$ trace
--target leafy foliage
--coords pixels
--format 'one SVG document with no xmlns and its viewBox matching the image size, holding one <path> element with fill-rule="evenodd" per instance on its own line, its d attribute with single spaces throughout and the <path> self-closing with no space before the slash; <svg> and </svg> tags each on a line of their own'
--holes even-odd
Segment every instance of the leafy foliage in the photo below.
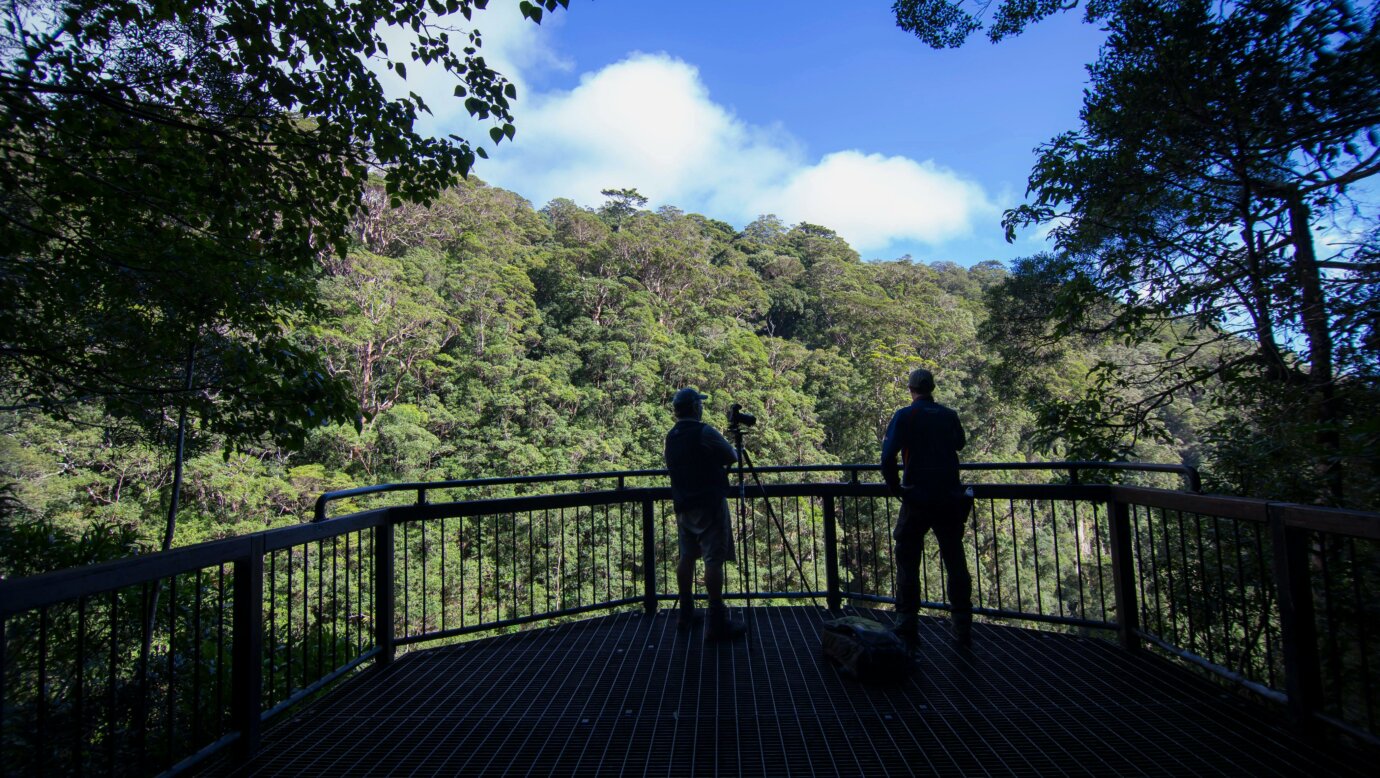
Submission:
<svg viewBox="0 0 1380 778">
<path fill-rule="evenodd" d="M 231 446 L 252 445 L 265 434 L 293 444 L 324 421 L 349 421 L 358 411 L 348 385 L 330 377 L 321 359 L 290 336 L 320 313 L 315 291 L 323 254 L 344 253 L 371 169 L 385 172 L 383 195 L 393 204 L 430 201 L 485 152 L 462 138 L 425 138 L 414 125 L 426 105 L 418 95 L 386 99 L 375 71 L 390 70 L 405 78 L 407 63 L 435 64 L 456 78 L 455 94 L 473 116 L 494 121 L 493 142 L 514 136 L 510 106 L 516 90 L 479 57 L 480 33 L 451 28 L 453 18 L 469 19 L 486 0 L 358 0 L 328 4 L 234 0 L 63 2 L 28 0 L 4 6 L 0 75 L 0 293 L 8 302 L 0 316 L 0 388 L 9 404 L 65 413 L 77 403 L 102 401 L 108 413 L 158 431 L 170 405 L 187 405 L 204 428 Z M 410 33 L 406 51 L 390 51 L 385 38 L 390 29 Z M 197 365 L 191 392 L 181 380 L 188 360 Z"/>
<path fill-rule="evenodd" d="M 1021 33 L 1028 26 L 1058 13 L 1069 11 L 1078 7 L 1078 0 L 1002 0 L 996 3 L 992 0 L 896 0 L 892 6 L 898 27 L 913 34 L 933 48 L 955 48 L 962 45 L 972 33 L 986 29 L 989 40 L 996 42 Z M 1088 0 L 1084 3 L 1086 19 L 1090 22 L 1101 20 L 1115 13 L 1121 4 L 1120 0 Z"/>
<path fill-rule="evenodd" d="M 1301 452 L 1314 463 L 1315 493 L 1291 494 L 1300 499 L 1344 500 L 1345 462 L 1373 459 L 1375 440 L 1345 440 L 1342 431 L 1375 404 L 1376 359 L 1366 322 L 1354 306 L 1373 289 L 1374 269 L 1364 262 L 1365 243 L 1320 259 L 1314 233 L 1349 217 L 1373 231 L 1373 214 L 1352 211 L 1346 188 L 1380 172 L 1380 78 L 1372 65 L 1380 43 L 1380 17 L 1344 4 L 1260 0 L 1230 5 L 1150 1 L 1121 3 L 1085 99 L 1081 129 L 1060 135 L 1042 147 L 1030 180 L 1033 202 L 1006 213 L 1009 237 L 1019 226 L 1048 225 L 1060 255 L 1026 262 L 996 302 L 1005 312 L 991 334 L 1009 344 L 1042 342 L 1055 350 L 1061 337 L 1113 338 L 1128 346 L 1158 345 L 1143 357 L 1112 355 L 1096 362 L 1089 391 L 1046 418 L 1046 430 L 1103 429 L 1106 449 L 1117 435 L 1157 434 L 1153 412 L 1187 393 L 1220 389 L 1222 402 L 1296 420 L 1313 442 L 1276 465 L 1289 468 Z"/>
</svg>

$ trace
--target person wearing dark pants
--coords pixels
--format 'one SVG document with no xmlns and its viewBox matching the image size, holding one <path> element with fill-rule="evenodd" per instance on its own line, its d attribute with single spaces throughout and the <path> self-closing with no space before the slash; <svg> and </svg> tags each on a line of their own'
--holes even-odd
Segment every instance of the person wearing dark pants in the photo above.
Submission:
<svg viewBox="0 0 1380 778">
<path fill-rule="evenodd" d="M 738 461 L 737 452 L 714 427 L 701 421 L 704 396 L 691 386 L 675 392 L 672 403 L 677 422 L 667 434 L 664 455 L 670 479 L 673 503 L 677 518 L 680 553 L 677 575 L 679 607 L 678 626 L 684 631 L 695 623 L 694 598 L 694 572 L 697 559 L 704 559 L 706 588 L 709 601 L 709 624 L 705 637 L 709 641 L 730 640 L 746 633 L 744 626 L 729 619 L 723 602 L 724 564 L 736 559 L 730 521 L 728 469 Z"/>
<path fill-rule="evenodd" d="M 894 412 L 884 439 L 881 464 L 883 476 L 890 491 L 902 501 L 894 533 L 896 570 L 896 609 L 901 617 L 894 631 L 909 642 L 918 641 L 919 577 L 926 533 L 933 530 L 946 572 L 955 638 L 962 646 L 970 645 L 972 616 L 971 582 L 962 541 L 971 501 L 960 482 L 958 453 L 966 444 L 966 435 L 956 412 L 933 401 L 935 384 L 931 371 L 917 368 L 907 379 L 913 403 Z M 898 456 L 902 461 L 902 471 L 897 464 Z"/>
</svg>

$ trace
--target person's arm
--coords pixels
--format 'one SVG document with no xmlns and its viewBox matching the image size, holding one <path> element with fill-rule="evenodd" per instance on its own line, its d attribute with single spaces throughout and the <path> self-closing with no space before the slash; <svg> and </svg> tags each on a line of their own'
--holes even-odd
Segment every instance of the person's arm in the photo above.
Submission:
<svg viewBox="0 0 1380 778">
<path fill-rule="evenodd" d="M 706 424 L 702 427 L 701 444 L 714 462 L 726 467 L 737 463 L 738 459 L 736 450 L 712 425 Z"/>
<path fill-rule="evenodd" d="M 894 496 L 900 496 L 901 490 L 900 475 L 896 460 L 902 449 L 902 443 L 898 426 L 898 422 L 904 411 L 899 409 L 893 416 L 890 422 L 883 442 L 881 464 L 882 475 L 889 490 Z"/>
<path fill-rule="evenodd" d="M 966 433 L 956 412 L 954 415 L 954 425 L 955 451 L 962 450 L 966 445 Z"/>
</svg>

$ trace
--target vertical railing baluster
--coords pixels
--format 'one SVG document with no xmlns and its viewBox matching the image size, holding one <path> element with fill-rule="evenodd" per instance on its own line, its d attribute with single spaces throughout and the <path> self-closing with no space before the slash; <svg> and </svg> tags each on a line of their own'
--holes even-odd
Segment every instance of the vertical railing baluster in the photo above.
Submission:
<svg viewBox="0 0 1380 778">
<path fill-rule="evenodd" d="M 85 727 L 85 701 L 86 611 L 87 597 L 82 595 L 78 600 L 78 620 L 73 682 L 74 686 L 74 712 L 75 726 L 73 727 L 74 741 L 73 747 L 74 767 L 77 774 L 84 774 L 84 751 L 86 746 Z M 0 656 L 0 667 L 3 667 L 3 658 Z M 4 681 L 0 675 L 0 684 Z M 4 707 L 0 705 L 0 712 Z"/>
<path fill-rule="evenodd" d="M 997 520 L 995 514 L 995 499 L 989 499 L 989 524 L 992 540 L 993 577 L 995 582 L 996 604 L 996 609 L 1004 609 L 1005 605 L 1001 585 L 999 534 L 996 527 Z"/>
<path fill-rule="evenodd" d="M 983 592 L 981 553 L 982 544 L 976 507 L 974 507 L 970 515 L 972 530 L 972 544 L 974 555 L 972 571 L 974 577 L 973 598 L 975 606 L 979 608 L 985 607 Z M 894 581 L 894 567 L 893 563 L 893 583 Z"/>
<path fill-rule="evenodd" d="M 606 504 L 604 512 L 604 533 L 605 565 L 604 574 L 606 586 L 606 593 L 605 602 L 610 602 L 614 599 L 612 594 L 613 570 L 611 563 L 612 532 L 610 515 L 612 506 Z M 514 558 L 514 567 L 516 570 L 516 558 Z"/>
<path fill-rule="evenodd" d="M 1340 652 L 1337 640 L 1338 627 L 1335 609 L 1333 586 L 1332 566 L 1329 561 L 1327 535 L 1319 534 L 1317 558 L 1319 562 L 1318 571 L 1321 577 L 1321 591 L 1323 627 L 1321 632 L 1327 646 L 1326 665 L 1336 697 L 1336 710 L 1342 709 L 1345 704 Z M 1327 700 L 1323 699 L 1320 704 L 1327 705 Z"/>
<path fill-rule="evenodd" d="M 425 635 L 428 631 L 427 621 L 428 617 L 428 592 L 427 559 L 429 552 L 427 544 L 427 521 L 417 521 L 419 541 L 416 555 L 420 560 L 419 584 L 420 588 L 419 598 L 420 602 L 420 624 L 414 634 L 418 636 Z"/>
<path fill-rule="evenodd" d="M 175 740 L 176 668 L 175 656 L 176 652 L 175 636 L 176 620 L 177 575 L 171 575 L 169 581 L 168 613 L 169 621 L 167 632 L 167 673 L 165 703 L 165 736 L 166 750 L 163 762 L 164 767 L 176 762 L 174 747 Z"/>
<path fill-rule="evenodd" d="M 1137 603 L 1135 565 L 1131 540 L 1130 510 L 1128 504 L 1114 498 L 1108 505 L 1110 540 L 1112 548 L 1112 575 L 1114 582 L 1114 601 L 1117 614 L 1117 625 L 1119 640 L 1124 648 L 1134 651 L 1141 647 Z"/>
<path fill-rule="evenodd" d="M 1043 585 L 1041 573 L 1040 556 L 1036 518 L 1035 500 L 1031 499 L 1029 504 L 1032 524 L 1032 544 L 1034 560 L 1035 588 L 1035 597 L 1038 614 L 1044 615 L 1043 604 Z"/>
<path fill-rule="evenodd" d="M 1150 578 L 1154 595 L 1157 636 L 1163 639 L 1168 639 L 1164 625 L 1164 608 L 1160 593 L 1160 583 L 1159 547 L 1155 538 L 1153 518 L 1151 510 L 1146 507 L 1145 514 L 1146 533 L 1149 540 L 1150 559 L 1151 565 Z M 1163 520 L 1163 511 L 1160 516 Z"/>
<path fill-rule="evenodd" d="M 1012 546 L 1014 575 L 1016 587 L 1017 601 L 1017 610 L 1024 610 L 1021 581 L 1022 569 L 1020 562 L 1019 550 L 1020 544 L 1016 541 L 1017 535 L 1014 500 L 1008 499 L 1008 515 L 1011 521 L 1011 533 L 1010 537 Z"/>
<path fill-rule="evenodd" d="M 1360 649 L 1361 676 L 1363 680 L 1362 697 L 1365 709 L 1368 728 L 1372 732 L 1376 732 L 1375 695 L 1372 691 L 1372 680 L 1369 655 L 1366 624 L 1367 616 L 1365 610 L 1370 600 L 1365 597 L 1362 581 L 1363 571 L 1357 561 L 1355 538 L 1348 538 L 1352 582 L 1358 632 L 1358 641 Z"/>
<path fill-rule="evenodd" d="M 215 709 L 216 713 L 215 728 L 215 733 L 217 737 L 224 732 L 224 680 L 226 668 L 224 659 L 225 639 L 225 607 L 226 603 L 224 579 L 226 566 L 222 563 L 217 566 L 217 623 L 216 698 Z"/>
<path fill-rule="evenodd" d="M 201 657 L 202 637 L 201 613 L 203 605 L 203 595 L 202 570 L 197 570 L 194 574 L 196 583 L 195 587 L 192 630 L 193 674 L 192 701 L 191 705 L 192 713 L 191 731 L 193 745 L 201 742 L 201 675 L 202 661 Z"/>
<path fill-rule="evenodd" d="M 391 518 L 387 517 L 375 527 L 373 534 L 374 573 L 372 580 L 372 587 L 375 599 L 375 644 L 379 651 L 375 667 L 383 668 L 391 664 L 395 654 L 395 639 L 394 526 Z"/>
<path fill-rule="evenodd" d="M 332 627 L 331 644 L 332 668 L 338 668 L 340 664 L 338 654 L 341 631 L 340 627 L 339 578 L 339 536 L 332 536 L 331 571 L 332 575 L 331 588 L 331 623 Z"/>
<path fill-rule="evenodd" d="M 148 668 L 152 629 L 152 617 L 150 594 L 150 584 L 146 582 L 142 585 L 140 607 L 141 620 L 140 645 L 137 674 L 138 698 L 138 707 L 135 715 L 136 733 L 136 758 L 141 763 L 147 763 L 148 698 L 149 690 Z"/>
<path fill-rule="evenodd" d="M 822 497 L 824 529 L 825 559 L 827 587 L 827 602 L 829 610 L 836 612 L 842 608 L 842 599 L 840 583 L 837 526 L 834 496 L 826 494 Z"/>
<path fill-rule="evenodd" d="M 1310 531 L 1287 527 L 1282 517 L 1271 505 L 1267 507 L 1274 549 L 1273 571 L 1277 590 L 1284 647 L 1285 679 L 1289 708 L 1297 726 L 1307 731 L 1313 729 L 1313 714 L 1319 710 L 1322 697 L 1322 684 L 1320 672 L 1311 578 L 1308 559 L 1311 541 Z"/>
<path fill-rule="evenodd" d="M 242 758 L 248 758 L 258 751 L 260 740 L 262 681 L 263 551 L 264 546 L 262 537 L 247 538 L 248 555 L 233 562 L 232 671 L 232 722 L 239 735 L 237 746 Z"/>
<path fill-rule="evenodd" d="M 644 612 L 648 615 L 653 615 L 657 609 L 657 596 L 656 573 L 654 505 L 651 497 L 644 497 L 642 501 L 642 549 L 644 578 L 643 585 L 643 602 Z"/>
<path fill-rule="evenodd" d="M 1060 552 L 1059 526 L 1060 522 L 1057 508 L 1054 500 L 1048 501 L 1049 508 L 1050 526 L 1052 534 L 1056 591 L 1056 599 L 1058 607 L 1058 613 L 1059 617 L 1064 617 L 1064 595 L 1062 586 L 1063 574 Z M 1073 470 L 1072 474 L 1076 478 L 1077 471 Z"/>
<path fill-rule="evenodd" d="M 527 512 L 527 616 L 534 617 L 537 613 L 537 543 L 535 543 L 535 524 L 533 512 Z M 622 525 L 621 522 L 618 526 L 618 538 L 622 543 Z M 618 559 L 622 559 L 621 552 Z"/>
<path fill-rule="evenodd" d="M 1099 604 L 1102 621 L 1107 621 L 1106 590 L 1104 572 L 1104 560 L 1103 545 L 1100 531 L 1101 519 L 1098 502 L 1091 503 L 1093 515 L 1094 548 L 1097 567 Z"/>
<path fill-rule="evenodd" d="M 1245 575 L 1245 563 L 1242 558 L 1243 541 L 1241 535 L 1241 518 L 1232 519 L 1234 552 L 1233 557 L 1236 566 L 1242 631 L 1243 639 L 1241 646 L 1241 653 L 1238 663 L 1239 670 L 1244 673 L 1248 672 L 1250 655 L 1252 650 L 1253 643 L 1248 640 L 1251 634 L 1250 612 Z"/>
<path fill-rule="evenodd" d="M 500 535 L 500 515 L 492 515 L 492 520 L 494 532 L 493 539 L 493 571 L 494 619 L 496 621 L 503 619 L 502 610 L 503 604 L 500 578 L 501 560 Z"/>
<path fill-rule="evenodd" d="M 1220 526 L 1222 519 L 1218 517 L 1213 517 L 1213 546 L 1216 559 L 1218 578 L 1217 584 L 1218 598 L 1221 608 L 1221 622 L 1223 654 L 1221 663 L 1229 667 L 1231 646 L 1229 625 L 1230 621 L 1225 568 L 1223 561 L 1223 549 L 1221 539 Z"/>
<path fill-rule="evenodd" d="M 268 646 L 268 675 L 266 687 L 270 701 L 276 698 L 277 688 L 276 670 L 278 662 L 279 644 L 277 634 L 277 579 L 276 568 L 277 550 L 268 554 Z M 288 597 L 290 603 L 290 593 Z"/>
<path fill-rule="evenodd" d="M 551 601 L 553 577 L 551 563 L 551 551 L 552 547 L 550 535 L 550 508 L 544 510 L 543 525 L 543 532 L 545 555 L 545 562 L 543 579 L 544 583 L 546 612 L 552 611 Z"/>
<path fill-rule="evenodd" d="M 1261 586 L 1267 590 L 1262 602 L 1262 611 L 1268 611 L 1272 593 L 1278 598 L 1278 587 L 1274 585 L 1276 581 L 1271 568 L 1267 568 L 1263 546 L 1263 530 L 1258 526 L 1254 528 L 1258 578 L 1261 582 Z M 1269 621 L 1266 613 L 1262 613 L 1262 620 L 1266 627 L 1266 639 L 1265 643 L 1270 682 L 1271 688 L 1278 688 L 1275 655 L 1275 634 L 1268 629 Z M 1274 529 L 1272 525 L 1269 529 L 1273 534 Z"/>
<path fill-rule="evenodd" d="M 308 653 L 310 645 L 310 605 L 311 599 L 309 575 L 311 558 L 309 552 L 310 543 L 302 543 L 302 594 L 303 598 L 302 611 L 302 627 L 301 650 L 302 664 L 301 668 L 302 688 L 308 686 L 310 682 L 308 676 L 309 672 L 310 660 Z"/>
<path fill-rule="evenodd" d="M 119 620 L 118 615 L 119 593 L 111 590 L 110 595 L 109 621 L 110 627 L 109 681 L 107 685 L 107 731 L 106 744 L 108 772 L 115 773 L 117 763 L 116 744 L 119 739 L 115 736 L 118 720 L 116 682 L 118 671 L 119 641 L 118 636 Z"/>
<path fill-rule="evenodd" d="M 1194 617 L 1194 601 L 1192 584 L 1193 580 L 1192 569 L 1187 558 L 1187 533 L 1184 527 L 1183 510 L 1176 510 L 1181 556 L 1181 576 L 1186 604 L 1183 608 L 1189 636 L 1189 650 L 1193 653 L 1198 653 L 1197 642 L 1197 627 Z"/>
<path fill-rule="evenodd" d="M 293 665 L 296 648 L 293 638 L 293 627 L 296 609 L 294 595 L 295 576 L 294 567 L 296 556 L 295 550 L 290 546 L 281 550 L 285 559 L 284 570 L 282 576 L 285 582 L 286 597 L 284 602 L 281 634 L 278 639 L 282 647 L 281 675 L 283 676 L 283 694 L 277 701 L 285 699 L 291 695 L 293 672 Z"/>
<path fill-rule="evenodd" d="M 10 619 L 5 615 L 0 615 L 0 743 L 4 742 L 7 730 L 6 724 L 11 720 L 8 710 L 9 697 L 6 692 L 7 687 L 6 680 L 7 657 L 9 628 Z"/>
<path fill-rule="evenodd" d="M 447 630 L 448 612 L 448 600 L 446 592 L 447 560 L 447 540 L 448 536 L 446 530 L 446 516 L 440 519 L 440 563 L 441 569 L 439 586 L 440 612 L 440 628 L 443 632 Z"/>
<path fill-rule="evenodd" d="M 1082 550 L 1083 540 L 1083 529 L 1079 518 L 1077 500 L 1071 501 L 1072 519 L 1074 530 L 1075 562 L 1075 569 L 1079 594 L 1078 608 L 1080 617 L 1087 619 L 1084 583 Z"/>
<path fill-rule="evenodd" d="M 45 774 L 48 760 L 46 735 L 47 737 L 48 691 L 47 666 L 48 648 L 47 644 L 48 622 L 48 607 L 40 607 L 39 612 L 39 631 L 37 669 L 37 726 L 35 734 L 35 744 L 34 763 L 37 768 L 36 774 Z"/>
</svg>

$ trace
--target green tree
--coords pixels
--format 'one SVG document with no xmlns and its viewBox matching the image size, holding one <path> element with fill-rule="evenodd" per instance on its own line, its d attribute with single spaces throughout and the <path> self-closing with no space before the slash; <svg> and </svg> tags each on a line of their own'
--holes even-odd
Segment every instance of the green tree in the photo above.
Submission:
<svg viewBox="0 0 1380 778">
<path fill-rule="evenodd" d="M 1374 381 L 1374 357 L 1365 355 L 1364 333 L 1348 330 L 1331 312 L 1334 300 L 1374 272 L 1343 259 L 1318 258 L 1314 232 L 1347 212 L 1346 188 L 1380 172 L 1380 72 L 1373 68 L 1380 46 L 1376 9 L 1357 10 L 1346 4 L 1255 0 L 1226 7 L 1191 1 L 1123 3 L 1092 77 L 1079 128 L 1044 145 L 1029 182 L 1035 201 L 1005 215 L 1009 237 L 1017 227 L 1046 223 L 1062 256 L 1037 271 L 1058 276 L 1052 310 L 1057 334 L 1103 330 L 1133 343 L 1166 342 L 1169 350 L 1142 367 L 1158 385 L 1135 403 L 1158 406 L 1189 388 L 1219 382 L 1271 382 L 1290 387 L 1308 402 L 1303 411 L 1315 435 L 1312 457 L 1329 501 L 1342 499 L 1342 384 Z M 1103 363 L 1103 384 L 1127 381 Z M 1083 409 L 1096 417 L 1103 409 L 1089 396 Z M 1129 407 L 1133 423 L 1145 415 Z"/>
<path fill-rule="evenodd" d="M 236 446 L 268 433 L 293 442 L 323 420 L 347 420 L 355 414 L 351 393 L 287 334 L 315 312 L 315 276 L 324 253 L 344 253 L 350 219 L 358 212 L 370 170 L 383 170 L 390 201 L 428 201 L 470 168 L 484 149 L 460 138 L 427 138 L 416 132 L 415 119 L 428 108 L 418 95 L 387 99 L 374 67 L 406 76 L 407 64 L 436 65 L 456 78 L 455 92 L 474 116 L 493 120 L 492 141 L 513 137 L 511 102 L 516 90 L 479 57 L 479 33 L 451 29 L 448 14 L 470 18 L 485 0 L 359 0 L 330 4 L 233 0 L 59 2 L 28 0 L 4 5 L 0 41 L 0 293 L 8 301 L 0 316 L 0 374 L 6 403 L 58 411 L 96 399 L 110 412 L 158 428 L 170 397 L 189 408 L 204 428 Z M 408 49 L 390 52 L 384 38 L 390 28 L 411 31 Z M 184 380 L 190 353 L 196 366 L 190 392 Z M 541 8 L 524 2 L 523 14 L 539 20 Z"/>
<path fill-rule="evenodd" d="M 996 42 L 1021 33 L 1027 26 L 1056 14 L 1078 8 L 1078 0 L 987 0 L 895 0 L 892 11 L 900 28 L 915 35 L 933 48 L 954 48 L 962 45 L 973 32 L 986 29 L 989 40 Z M 1089 22 L 1101 20 L 1116 12 L 1122 0 L 1086 0 L 1085 17 Z"/>
</svg>

